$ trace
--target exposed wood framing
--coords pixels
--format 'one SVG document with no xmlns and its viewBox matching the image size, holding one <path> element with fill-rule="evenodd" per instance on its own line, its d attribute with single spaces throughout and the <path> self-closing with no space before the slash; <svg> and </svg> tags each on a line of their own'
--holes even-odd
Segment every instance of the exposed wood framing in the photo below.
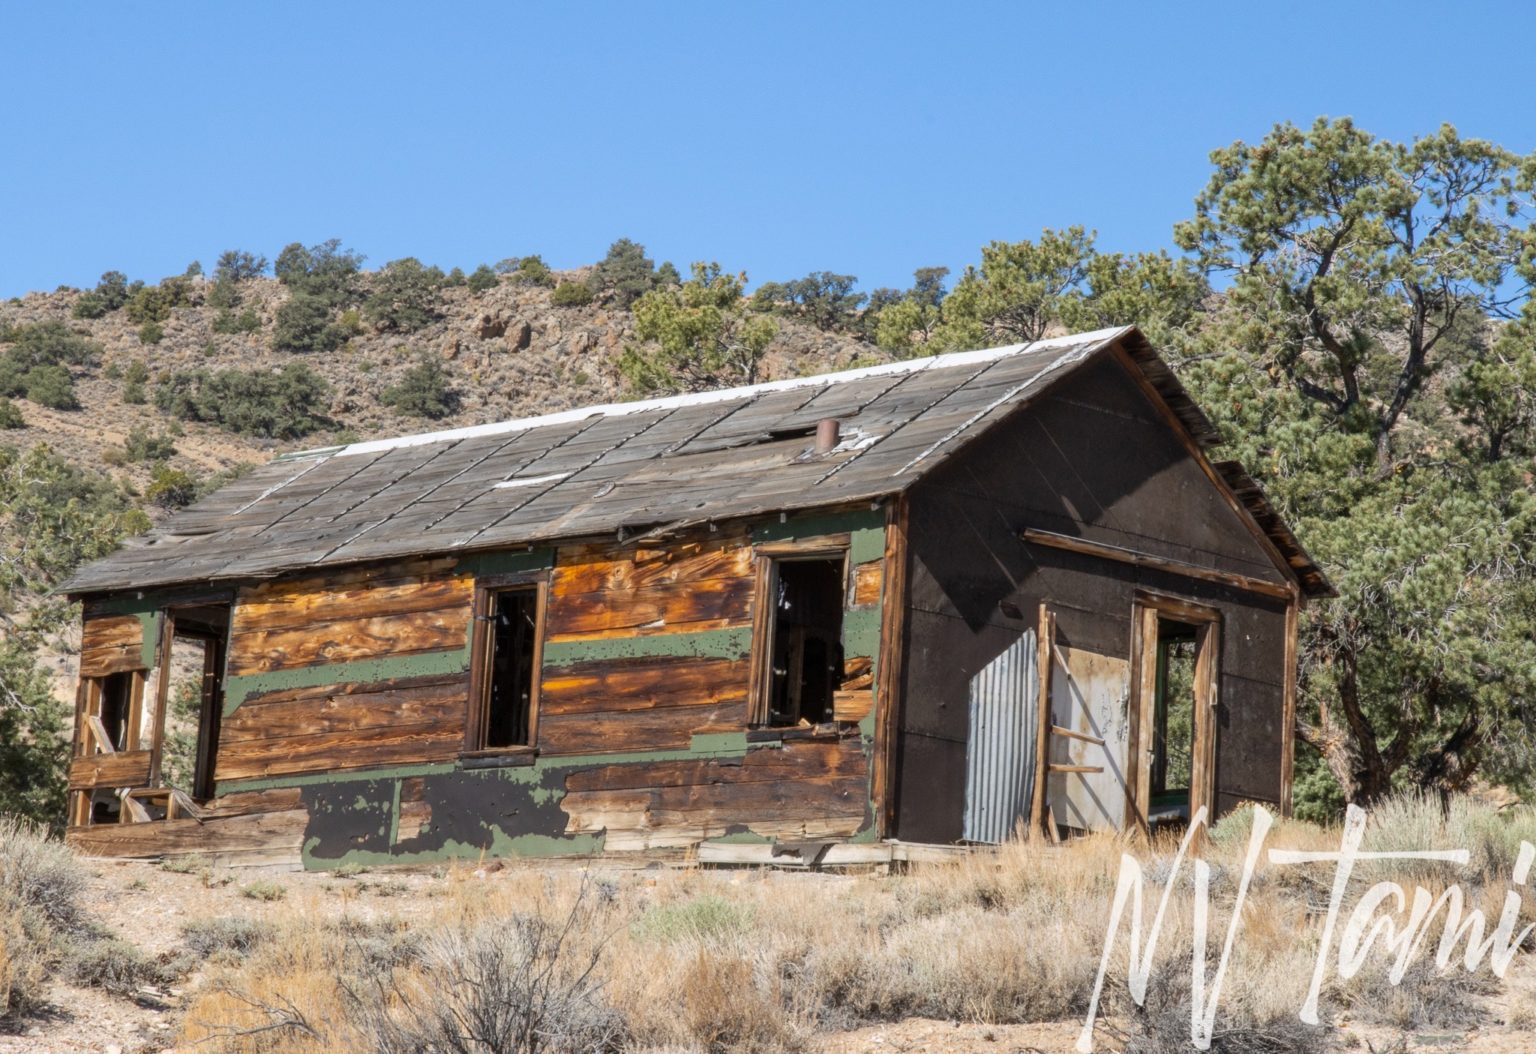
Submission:
<svg viewBox="0 0 1536 1054">
<path fill-rule="evenodd" d="M 1282 599 L 1291 599 L 1295 587 L 1269 582 L 1249 576 L 1205 567 L 1182 561 L 1157 556 L 1118 546 L 1026 527 L 1020 534 L 1026 542 L 1122 563 L 1211 582 L 1245 591 Z"/>
<path fill-rule="evenodd" d="M 877 812 L 877 832 L 883 837 L 894 835 L 897 768 L 897 728 L 902 699 L 901 684 L 904 674 L 904 655 L 907 603 L 909 500 L 901 496 L 888 507 L 884 550 L 880 637 L 875 701 L 876 724 L 872 796 Z"/>
<path fill-rule="evenodd" d="M 1284 668 L 1279 804 L 1282 815 L 1288 817 L 1292 814 L 1296 739 L 1298 675 L 1298 626 L 1302 595 L 1298 589 L 1293 594 L 1286 609 L 1284 635 Z"/>
<path fill-rule="evenodd" d="M 1051 698 L 1052 673 L 1055 660 L 1055 615 L 1043 601 L 1039 607 L 1037 627 L 1037 663 L 1038 679 L 1035 777 L 1033 782 L 1030 821 L 1031 838 L 1037 840 L 1049 833 L 1055 841 L 1055 824 L 1048 811 L 1047 786 L 1051 732 L 1053 725 Z"/>
</svg>

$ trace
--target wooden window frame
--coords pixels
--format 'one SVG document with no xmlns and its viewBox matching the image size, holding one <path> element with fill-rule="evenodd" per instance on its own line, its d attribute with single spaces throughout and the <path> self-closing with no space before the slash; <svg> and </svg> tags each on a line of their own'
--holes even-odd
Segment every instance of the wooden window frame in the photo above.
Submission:
<svg viewBox="0 0 1536 1054">
<path fill-rule="evenodd" d="M 541 571 L 482 576 L 476 579 L 472 610 L 471 661 L 465 738 L 460 758 L 475 759 L 514 758 L 536 754 L 538 750 L 538 726 L 550 574 L 546 569 Z M 484 746 L 490 699 L 491 664 L 493 659 L 493 639 L 491 627 L 495 598 L 502 592 L 535 591 L 535 621 L 528 723 L 527 743 L 493 747 Z"/>
<path fill-rule="evenodd" d="M 1216 749 L 1221 674 L 1222 614 L 1218 609 L 1166 594 L 1137 590 L 1133 602 L 1131 670 L 1132 693 L 1127 810 L 1128 823 L 1145 833 L 1150 831 L 1149 810 L 1156 720 L 1158 620 L 1163 618 L 1192 625 L 1196 630 L 1195 691 L 1189 810 L 1191 819 L 1202 806 L 1207 809 L 1207 823 L 1215 823 Z"/>
<path fill-rule="evenodd" d="M 783 541 L 754 546 L 755 577 L 753 601 L 753 619 L 750 663 L 748 729 L 781 730 L 796 726 L 770 724 L 772 678 L 770 672 L 774 643 L 775 603 L 778 564 L 785 562 L 840 558 L 842 562 L 842 580 L 840 590 L 840 618 L 846 618 L 852 571 L 849 557 L 852 539 L 846 533 L 799 541 Z"/>
</svg>

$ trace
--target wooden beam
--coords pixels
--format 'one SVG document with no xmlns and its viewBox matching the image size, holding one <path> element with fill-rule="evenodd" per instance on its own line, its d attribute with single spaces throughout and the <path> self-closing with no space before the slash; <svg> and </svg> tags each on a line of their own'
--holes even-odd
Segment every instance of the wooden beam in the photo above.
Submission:
<svg viewBox="0 0 1536 1054">
<path fill-rule="evenodd" d="M 1177 560 L 1152 555 L 1118 546 L 1026 527 L 1019 535 L 1025 542 L 1135 566 L 1215 583 L 1239 590 L 1287 600 L 1293 596 L 1290 587 L 1241 574 L 1221 571 Z"/>
<path fill-rule="evenodd" d="M 1048 767 L 1049 772 L 1058 773 L 1102 774 L 1105 770 L 1103 766 L 1094 766 L 1050 763 Z"/>
<path fill-rule="evenodd" d="M 1037 658 L 1038 686 L 1035 776 L 1032 792 L 1030 821 L 1031 839 L 1038 841 L 1048 827 L 1054 833 L 1054 824 L 1048 817 L 1046 786 L 1049 769 L 1050 730 L 1052 726 L 1051 685 L 1052 668 L 1054 663 L 1054 636 L 1055 618 L 1043 601 L 1039 608 L 1037 632 Z"/>
<path fill-rule="evenodd" d="M 903 701 L 900 689 L 904 670 L 904 639 L 907 613 L 908 499 L 900 495 L 888 510 L 883 559 L 880 632 L 875 685 L 875 737 L 871 795 L 877 810 L 877 834 L 890 838 L 895 832 L 896 785 L 900 777 L 897 755 L 898 718 Z"/>
<path fill-rule="evenodd" d="M 1280 783 L 1280 810 L 1283 817 L 1292 816 L 1298 673 L 1298 616 L 1302 601 L 1301 591 L 1296 589 L 1286 610 L 1284 650 L 1285 666 L 1283 692 Z"/>
<path fill-rule="evenodd" d="M 1105 745 L 1105 741 L 1101 738 L 1068 728 L 1052 724 L 1050 731 L 1050 735 L 1080 740 L 1101 747 Z"/>
<path fill-rule="evenodd" d="M 87 726 L 90 730 L 100 752 L 109 754 L 116 753 L 117 749 L 98 714 L 91 713 L 87 716 L 86 721 Z"/>
</svg>

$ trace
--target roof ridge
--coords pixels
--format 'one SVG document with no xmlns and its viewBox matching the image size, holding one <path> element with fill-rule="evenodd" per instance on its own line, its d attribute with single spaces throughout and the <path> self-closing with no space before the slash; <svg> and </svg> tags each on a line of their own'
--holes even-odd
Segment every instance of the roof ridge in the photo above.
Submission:
<svg viewBox="0 0 1536 1054">
<path fill-rule="evenodd" d="M 440 442 L 518 432 L 546 426 L 578 421 L 590 416 L 620 416 L 648 411 L 728 401 L 763 393 L 851 381 L 870 377 L 905 374 L 977 364 L 1020 354 L 1040 352 L 1091 341 L 1098 343 L 1114 338 L 1130 328 L 1121 326 L 1003 346 L 969 351 L 944 353 L 927 357 L 749 385 L 625 402 L 590 405 L 538 416 L 513 419 L 434 432 L 407 435 L 289 453 L 276 460 L 289 461 L 323 457 L 344 457 Z"/>
</svg>

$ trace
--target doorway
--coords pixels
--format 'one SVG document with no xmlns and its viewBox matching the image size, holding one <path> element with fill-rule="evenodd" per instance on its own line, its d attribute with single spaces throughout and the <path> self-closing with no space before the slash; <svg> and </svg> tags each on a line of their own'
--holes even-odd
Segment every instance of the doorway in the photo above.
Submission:
<svg viewBox="0 0 1536 1054">
<path fill-rule="evenodd" d="M 1220 614 L 1214 609 L 1166 596 L 1137 594 L 1133 627 L 1133 732 L 1135 772 L 1131 785 L 1130 814 L 1144 831 L 1182 830 L 1202 807 L 1213 820 L 1216 719 L 1219 681 Z"/>
</svg>

